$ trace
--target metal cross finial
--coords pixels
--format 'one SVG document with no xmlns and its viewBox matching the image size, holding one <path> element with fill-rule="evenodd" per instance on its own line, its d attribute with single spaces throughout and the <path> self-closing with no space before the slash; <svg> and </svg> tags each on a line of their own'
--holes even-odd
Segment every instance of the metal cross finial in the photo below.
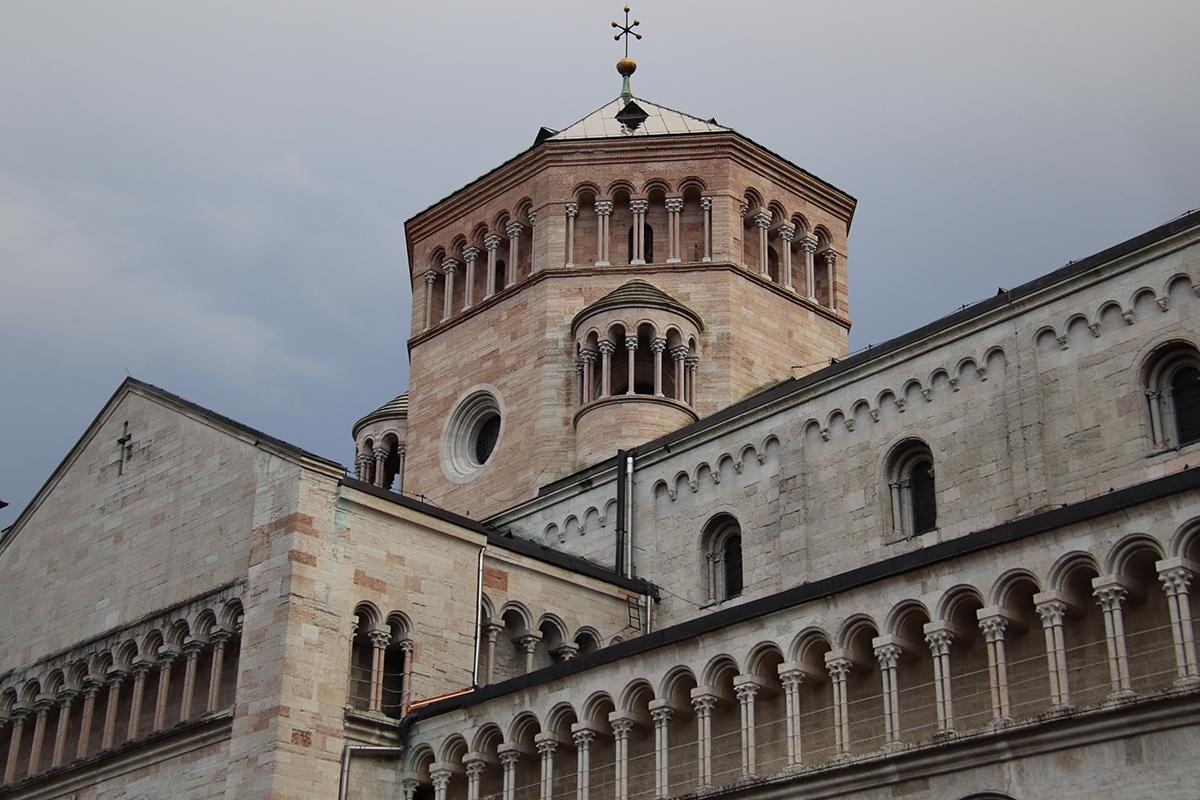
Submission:
<svg viewBox="0 0 1200 800">
<path fill-rule="evenodd" d="M 631 25 L 629 19 L 630 6 L 624 6 L 625 18 L 625 25 L 621 25 L 616 21 L 612 21 L 612 27 L 620 29 L 620 33 L 614 35 L 614 40 L 619 41 L 625 36 L 625 57 L 628 58 L 628 47 L 629 41 L 628 36 L 631 35 L 639 40 L 643 37 L 641 34 L 631 30 L 640 25 L 640 20 L 634 19 Z"/>
</svg>

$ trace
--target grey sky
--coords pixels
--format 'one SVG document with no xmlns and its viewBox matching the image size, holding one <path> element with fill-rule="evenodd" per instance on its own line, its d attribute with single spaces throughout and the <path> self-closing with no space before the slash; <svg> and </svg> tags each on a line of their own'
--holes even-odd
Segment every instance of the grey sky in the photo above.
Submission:
<svg viewBox="0 0 1200 800">
<path fill-rule="evenodd" d="M 409 300 L 402 221 L 530 145 L 539 126 L 564 127 L 616 96 L 620 87 L 610 21 L 621 14 L 620 2 L 226 2 L 66 3 L 7 0 L 0 8 L 0 494 L 0 527 L 11 524 L 128 372 L 144 380 L 327 457 L 352 461 L 352 421 L 406 389 Z M 1200 205 L 1199 3 L 966 3 L 644 1 L 633 5 L 646 39 L 633 45 L 635 95 L 730 126 L 858 198 L 849 256 L 853 349 L 877 342 L 1128 238 Z"/>
</svg>

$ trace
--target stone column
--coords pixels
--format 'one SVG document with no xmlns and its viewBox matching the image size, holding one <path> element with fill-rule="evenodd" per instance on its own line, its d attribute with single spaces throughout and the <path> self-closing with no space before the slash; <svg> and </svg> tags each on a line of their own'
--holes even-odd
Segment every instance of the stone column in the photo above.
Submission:
<svg viewBox="0 0 1200 800">
<path fill-rule="evenodd" d="M 900 746 L 900 729 L 897 666 L 902 653 L 902 649 L 894 644 L 886 643 L 875 646 L 874 653 L 879 666 L 882 685 L 882 696 L 884 708 L 885 750 L 894 750 Z M 888 637 L 877 637 L 876 642 Z"/>
<path fill-rule="evenodd" d="M 448 789 L 452 776 L 451 770 L 447 769 L 430 769 L 430 776 L 434 786 L 435 794 L 435 800 L 448 800 Z"/>
<path fill-rule="evenodd" d="M 494 683 L 495 651 L 495 645 L 499 632 L 503 630 L 505 626 L 503 621 L 489 623 L 484 626 L 484 630 L 487 640 L 487 657 L 486 680 L 487 685 Z"/>
<path fill-rule="evenodd" d="M 811 237 L 806 236 L 801 239 L 801 248 L 804 254 L 805 274 L 805 284 L 806 297 L 811 301 L 816 302 L 815 289 L 815 269 L 814 260 L 815 254 L 818 244 L 817 240 Z"/>
<path fill-rule="evenodd" d="M 842 757 L 850 755 L 850 736 L 847 689 L 847 678 L 852 668 L 852 661 L 839 650 L 827 652 L 825 658 L 826 668 L 833 683 L 833 699 L 835 746 L 836 756 Z"/>
<path fill-rule="evenodd" d="M 580 354 L 580 358 L 583 368 L 583 377 L 582 404 L 586 404 L 590 402 L 594 399 L 592 395 L 594 384 L 594 372 L 597 355 L 596 351 L 584 350 Z"/>
<path fill-rule="evenodd" d="M 184 644 L 185 670 L 184 682 L 179 719 L 180 723 L 190 721 L 193 717 L 193 712 L 197 665 L 197 660 L 205 645 L 204 641 L 194 638 L 189 638 Z"/>
<path fill-rule="evenodd" d="M 633 218 L 632 227 L 633 251 L 630 265 L 641 265 L 646 264 L 644 248 L 644 235 L 645 215 L 648 208 L 648 200 L 634 200 L 629 203 Z"/>
<path fill-rule="evenodd" d="M 372 666 L 369 701 L 369 711 L 382 712 L 382 692 L 384 665 L 386 650 L 391 640 L 390 630 L 374 630 L 368 634 L 372 647 Z"/>
<path fill-rule="evenodd" d="M 1052 591 L 1040 593 L 1034 596 L 1035 607 L 1043 625 L 1046 647 L 1052 706 L 1058 708 L 1070 706 L 1063 624 L 1067 607 L 1060 594 Z"/>
<path fill-rule="evenodd" d="M 516 766 L 521 754 L 519 746 L 511 743 L 498 746 L 498 754 L 502 767 L 503 780 L 502 787 L 502 800 L 515 800 L 516 788 L 515 782 L 516 778 Z"/>
<path fill-rule="evenodd" d="M 786 225 L 781 225 L 778 230 L 778 234 L 781 244 L 782 253 L 781 268 L 781 274 L 782 282 L 785 288 L 790 291 L 795 291 L 793 283 L 791 253 L 791 244 L 794 238 L 795 230 Z"/>
<path fill-rule="evenodd" d="M 524 227 L 520 222 L 514 222 L 506 227 L 506 233 L 509 239 L 509 263 L 506 275 L 506 280 L 505 287 L 512 286 L 516 281 L 519 264 L 519 244 L 520 236 L 523 231 Z"/>
<path fill-rule="evenodd" d="M 534 666 L 534 658 L 536 647 L 542 638 L 541 632 L 533 631 L 527 631 L 525 634 L 513 640 L 515 644 L 523 650 L 525 654 L 525 673 L 533 672 Z"/>
<path fill-rule="evenodd" d="M 396 478 L 397 484 L 396 493 L 403 493 L 404 477 L 404 468 L 406 452 L 406 444 L 399 444 L 397 449 L 398 459 L 397 473 Z"/>
<path fill-rule="evenodd" d="M 832 310 L 836 310 L 836 271 L 835 267 L 837 254 L 832 250 L 826 249 L 823 255 L 826 266 L 827 274 L 828 300 L 827 307 Z"/>
<path fill-rule="evenodd" d="M 566 252 L 565 267 L 574 267 L 574 246 L 575 222 L 578 212 L 578 204 L 573 202 L 565 203 L 566 221 Z"/>
<path fill-rule="evenodd" d="M 166 718 L 167 704 L 172 668 L 174 662 L 180 652 L 173 646 L 164 645 L 158 649 L 159 673 L 159 678 L 153 725 L 153 731 L 160 731 L 166 728 Z"/>
<path fill-rule="evenodd" d="M 696 716 L 697 728 L 697 775 L 698 787 L 702 789 L 712 787 L 712 713 L 719 699 L 716 695 L 698 687 L 692 690 L 690 699 Z"/>
<path fill-rule="evenodd" d="M 779 665 L 778 670 L 779 678 L 785 694 L 787 749 L 787 771 L 793 771 L 802 766 L 802 736 L 800 690 L 806 675 L 799 662 L 786 662 Z"/>
<path fill-rule="evenodd" d="M 39 695 L 34 703 L 35 722 L 27 771 L 27 775 L 41 774 L 41 756 L 45 738 L 46 718 L 50 709 L 54 706 L 55 702 L 53 697 L 45 695 Z"/>
<path fill-rule="evenodd" d="M 550 653 L 554 658 L 560 661 L 568 661 L 574 658 L 578 654 L 579 646 L 573 642 L 563 642 L 551 650 Z"/>
<path fill-rule="evenodd" d="M 629 758 L 628 747 L 628 737 L 634 726 L 634 721 L 627 717 L 618 717 L 622 712 L 610 712 L 610 723 L 614 738 L 614 759 L 615 763 L 614 796 L 615 800 L 628 800 L 629 796 L 628 779 Z"/>
<path fill-rule="evenodd" d="M 497 261 L 497 251 L 501 238 L 497 235 L 493 234 L 484 239 L 485 248 L 487 252 L 486 283 L 484 299 L 490 298 L 495 292 Z"/>
<path fill-rule="evenodd" d="M 613 203 L 609 201 L 599 201 L 594 204 L 597 217 L 597 229 L 598 233 L 596 266 L 606 266 L 610 265 L 609 256 L 609 221 L 613 208 Z"/>
<path fill-rule="evenodd" d="M 580 408 L 586 403 L 585 363 L 581 357 L 577 357 L 573 365 L 574 372 L 576 376 L 577 388 L 575 398 Z"/>
<path fill-rule="evenodd" d="M 454 281 L 454 276 L 458 263 L 456 260 L 451 258 L 444 261 L 441 266 L 443 272 L 446 277 L 446 281 L 443 306 L 443 313 L 442 322 L 448 320 L 454 312 L 453 305 Z"/>
<path fill-rule="evenodd" d="M 387 455 L 387 450 L 383 447 L 376 447 L 372 450 L 375 463 L 374 482 L 375 486 L 381 488 L 389 488 L 384 486 L 385 474 L 385 467 Z"/>
<path fill-rule="evenodd" d="M 634 380 L 635 380 L 635 353 L 638 348 L 638 338 L 635 334 L 631 336 L 627 335 L 624 341 L 627 352 L 627 388 L 626 395 L 631 395 L 635 394 Z"/>
<path fill-rule="evenodd" d="M 601 354 L 601 398 L 608 397 L 611 392 L 611 360 L 616 348 L 615 344 L 609 340 L 599 341 L 598 348 Z"/>
<path fill-rule="evenodd" d="M 540 758 L 540 800 L 551 800 L 553 793 L 553 776 L 554 754 L 558 746 L 558 742 L 554 734 L 544 732 L 535 735 L 535 746 Z"/>
<path fill-rule="evenodd" d="M 682 198 L 670 198 L 665 201 L 665 207 L 668 213 L 668 238 L 669 248 L 666 263 L 681 263 L 680 221 L 680 216 L 684 203 Z"/>
<path fill-rule="evenodd" d="M 902 482 L 898 479 L 891 479 L 889 482 L 890 497 L 892 514 L 892 524 L 893 538 L 898 540 L 906 537 L 904 521 L 904 514 L 902 492 Z"/>
<path fill-rule="evenodd" d="M 1133 696 L 1129 670 L 1122 610 L 1122 602 L 1129 592 L 1116 574 L 1104 576 L 1099 576 L 1092 580 L 1093 594 L 1101 608 L 1104 616 L 1106 639 L 1111 684 L 1110 701 Z"/>
<path fill-rule="evenodd" d="M 681 345 L 671 349 L 670 354 L 674 362 L 675 370 L 675 384 L 674 399 L 686 403 L 687 397 L 685 381 L 685 361 L 688 355 L 688 347 Z"/>
<path fill-rule="evenodd" d="M 954 718 L 952 700 L 952 689 L 949 651 L 954 638 L 948 623 L 941 621 L 927 623 L 923 628 L 926 643 L 930 649 L 933 661 L 935 697 L 939 734 L 948 734 L 954 732 Z"/>
<path fill-rule="evenodd" d="M 481 252 L 478 248 L 472 246 L 463 250 L 462 256 L 466 266 L 464 292 L 465 298 L 463 310 L 465 311 L 473 306 L 474 302 L 473 296 L 475 279 L 475 264 Z"/>
<path fill-rule="evenodd" d="M 698 371 L 699 358 L 696 356 L 688 356 L 685 360 L 686 384 L 686 401 L 688 405 L 694 408 L 696 404 L 695 394 L 696 374 Z"/>
<path fill-rule="evenodd" d="M 224 653 L 226 644 L 231 637 L 231 632 L 224 630 L 215 630 L 210 635 L 210 641 L 212 645 L 212 659 L 206 707 L 206 713 L 210 713 L 216 710 L 220 695 Z"/>
<path fill-rule="evenodd" d="M 52 768 L 59 768 L 64 764 L 66 740 L 70 725 L 72 705 L 79 693 L 73 689 L 64 689 L 58 693 L 59 712 L 56 724 L 56 732 L 51 764 Z"/>
<path fill-rule="evenodd" d="M 153 661 L 140 657 L 132 666 L 134 680 L 132 692 L 130 714 L 126 734 L 126 739 L 132 741 L 139 738 L 139 724 L 143 706 L 145 683 L 146 677 L 154 665 Z"/>
<path fill-rule="evenodd" d="M 768 233 L 772 220 L 771 215 L 762 211 L 760 211 L 755 214 L 754 220 L 757 226 L 757 231 L 759 246 L 759 275 L 765 277 L 769 277 L 769 260 L 768 256 L 769 248 L 769 240 Z"/>
<path fill-rule="evenodd" d="M 1162 426 L 1161 393 L 1158 389 L 1151 388 L 1146 390 L 1145 393 L 1148 400 L 1151 418 L 1152 438 L 1153 444 L 1161 446 L 1166 445 L 1166 437 Z"/>
<path fill-rule="evenodd" d="M 13 708 L 11 715 L 11 725 L 9 747 L 4 776 L 3 785 L 10 785 L 14 783 L 16 776 L 16 766 L 20 748 L 24 725 L 33 709 L 26 707 Z"/>
<path fill-rule="evenodd" d="M 656 338 L 651 343 L 651 350 L 654 356 L 654 392 L 655 396 L 660 397 L 664 396 L 662 388 L 663 381 L 662 358 L 663 353 L 666 349 L 667 341 L 661 338 Z"/>
<path fill-rule="evenodd" d="M 94 676 L 88 676 L 84 682 L 84 701 L 80 723 L 80 734 L 75 758 L 78 760 L 87 757 L 90 741 L 90 734 L 94 715 L 95 699 L 103 683 L 100 679 Z"/>
<path fill-rule="evenodd" d="M 536 255 L 536 230 L 537 212 L 531 210 L 527 216 L 530 232 L 531 243 L 530 248 L 530 275 L 539 270 L 537 266 L 534 262 Z"/>
<path fill-rule="evenodd" d="M 410 639 L 401 640 L 398 646 L 403 658 L 403 669 L 401 682 L 400 711 L 401 718 L 407 713 L 411 700 L 411 685 L 413 658 L 415 647 L 414 642 Z"/>
<path fill-rule="evenodd" d="M 428 270 L 424 275 L 426 286 L 423 330 L 426 331 L 432 327 L 432 314 L 433 286 L 437 278 L 437 273 L 432 270 Z"/>
<path fill-rule="evenodd" d="M 1189 600 L 1189 586 L 1195 571 L 1190 563 L 1181 558 L 1172 558 L 1156 562 L 1155 566 L 1167 597 L 1173 636 L 1177 674 L 1175 685 L 1179 687 L 1190 686 L 1200 683 L 1200 672 Z"/>
<path fill-rule="evenodd" d="M 655 747 L 655 798 L 665 798 L 669 796 L 669 724 L 673 711 L 667 699 L 657 699 L 649 703 L 649 711 L 654 725 Z"/>
<path fill-rule="evenodd" d="M 761 680 L 755 674 L 737 676 L 734 680 L 734 688 L 740 707 L 742 762 L 742 778 L 757 778 L 756 756 L 757 752 L 756 739 L 755 698 L 763 687 Z"/>
<path fill-rule="evenodd" d="M 596 736 L 596 731 L 587 723 L 574 723 L 571 728 L 573 741 L 576 747 L 577 759 L 576 800 L 590 800 L 590 747 Z"/>
<path fill-rule="evenodd" d="M 701 204 L 703 219 L 703 238 L 704 254 L 702 258 L 702 262 L 712 262 L 712 228 L 711 224 L 712 216 L 712 197 L 701 197 Z"/>
<path fill-rule="evenodd" d="M 486 762 L 480 758 L 474 758 L 469 755 L 464 758 L 464 762 L 467 779 L 467 800 L 479 800 L 479 788 L 482 775 L 486 768 Z"/>
<path fill-rule="evenodd" d="M 420 784 L 419 780 L 412 778 L 406 778 L 401 780 L 401 796 L 402 800 L 414 800 L 416 792 L 419 788 Z"/>
<path fill-rule="evenodd" d="M 994 721 L 999 724 L 1005 724 L 1011 720 L 1011 714 L 1005 645 L 1005 632 L 1010 622 L 1008 612 L 999 605 L 977 610 L 977 617 L 986 642 L 989 667 L 989 679 Z"/>
<path fill-rule="evenodd" d="M 107 680 L 109 688 L 106 700 L 105 721 L 102 735 L 101 750 L 106 751 L 112 749 L 114 745 L 117 709 L 120 696 L 120 687 L 124 680 L 128 677 L 127 673 L 118 669 L 108 671 Z"/>
</svg>

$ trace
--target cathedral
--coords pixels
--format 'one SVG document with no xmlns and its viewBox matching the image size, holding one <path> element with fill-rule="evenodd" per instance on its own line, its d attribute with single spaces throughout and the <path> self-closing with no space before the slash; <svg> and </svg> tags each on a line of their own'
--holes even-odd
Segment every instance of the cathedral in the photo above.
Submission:
<svg viewBox="0 0 1200 800">
<path fill-rule="evenodd" d="M 679 797 L 958 800 L 1196 798 L 1200 793 L 1200 597 L 1189 589 L 1200 567 L 1200 212 L 1194 212 L 863 352 L 849 354 L 849 235 L 856 199 L 729 127 L 634 96 L 626 57 L 621 95 L 563 129 L 541 128 L 529 148 L 406 221 L 411 307 L 409 390 L 352 424 L 356 457 L 349 469 L 136 379 L 125 380 L 14 524 L 0 534 L 0 798 L 13 799 L 662 800 Z"/>
</svg>

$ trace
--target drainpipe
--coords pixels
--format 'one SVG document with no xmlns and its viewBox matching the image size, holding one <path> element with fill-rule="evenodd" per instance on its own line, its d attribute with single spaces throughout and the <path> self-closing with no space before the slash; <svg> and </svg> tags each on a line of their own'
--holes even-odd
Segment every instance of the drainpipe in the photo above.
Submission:
<svg viewBox="0 0 1200 800">
<path fill-rule="evenodd" d="M 349 773 L 351 753 L 360 753 L 402 756 L 405 751 L 404 747 L 369 746 L 345 745 L 342 753 L 339 787 L 338 800 L 346 800 L 348 792 Z"/>
<path fill-rule="evenodd" d="M 625 569 L 624 574 L 628 577 L 633 577 L 633 557 L 634 543 L 632 534 L 633 494 L 634 451 L 630 450 L 625 453 L 625 507 L 624 511 L 625 521 Z"/>
<path fill-rule="evenodd" d="M 486 543 L 481 548 L 478 557 L 477 580 L 476 615 L 474 650 L 474 659 L 472 675 L 472 687 L 479 687 L 479 667 L 481 643 L 483 583 L 484 573 L 484 558 L 486 547 Z"/>
<path fill-rule="evenodd" d="M 617 458 L 616 504 L 617 506 L 615 530 L 616 534 L 616 550 L 613 569 L 620 575 L 628 575 L 626 569 L 628 545 L 626 532 L 627 512 L 626 492 L 627 484 L 626 476 L 627 468 L 626 451 L 618 449 Z"/>
</svg>

